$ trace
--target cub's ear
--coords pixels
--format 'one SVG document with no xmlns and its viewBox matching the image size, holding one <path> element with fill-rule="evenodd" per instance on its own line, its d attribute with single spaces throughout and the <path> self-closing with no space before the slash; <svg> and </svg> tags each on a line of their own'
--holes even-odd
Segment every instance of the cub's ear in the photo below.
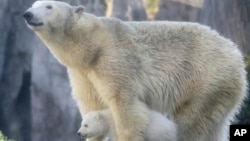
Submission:
<svg viewBox="0 0 250 141">
<path fill-rule="evenodd" d="M 74 8 L 74 12 L 79 15 L 81 15 L 84 11 L 84 6 L 80 5 L 79 5 L 75 7 Z"/>
</svg>

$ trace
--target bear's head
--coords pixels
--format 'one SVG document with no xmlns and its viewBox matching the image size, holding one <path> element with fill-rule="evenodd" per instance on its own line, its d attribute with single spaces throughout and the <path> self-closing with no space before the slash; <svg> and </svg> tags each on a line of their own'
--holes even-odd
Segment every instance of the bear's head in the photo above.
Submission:
<svg viewBox="0 0 250 141">
<path fill-rule="evenodd" d="M 100 46 L 104 43 L 103 40 L 97 39 L 100 35 L 105 36 L 105 35 L 98 33 L 101 30 L 98 30 L 99 25 L 98 18 L 91 14 L 84 12 L 84 7 L 80 5 L 76 6 L 72 6 L 64 2 L 55 1 L 49 0 L 41 0 L 35 2 L 23 15 L 27 24 L 30 29 L 32 29 L 45 44 L 60 63 L 66 66 L 78 66 L 87 67 L 91 65 L 91 64 L 98 54 L 98 49 L 96 44 L 99 42 Z"/>
<path fill-rule="evenodd" d="M 83 120 L 82 121 L 80 129 L 79 129 L 77 134 L 81 137 L 84 138 L 89 138 L 96 137 L 104 135 L 108 128 L 104 126 L 107 126 L 105 121 L 103 115 L 98 112 L 92 111 L 94 112 L 90 112 L 85 115 Z"/>
<path fill-rule="evenodd" d="M 81 16 L 84 11 L 84 7 L 80 5 L 78 6 L 72 6 L 66 3 L 57 1 L 47 0 L 39 0 L 34 3 L 31 8 L 28 9 L 23 15 L 28 26 L 30 28 L 35 31 L 42 31 L 51 32 L 64 31 L 71 27 L 66 27 L 68 26 L 72 26 L 74 21 L 75 21 Z"/>
</svg>

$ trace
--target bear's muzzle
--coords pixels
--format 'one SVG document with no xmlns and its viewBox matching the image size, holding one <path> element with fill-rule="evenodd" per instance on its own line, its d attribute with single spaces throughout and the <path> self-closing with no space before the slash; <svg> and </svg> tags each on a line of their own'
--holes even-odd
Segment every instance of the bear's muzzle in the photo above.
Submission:
<svg viewBox="0 0 250 141">
<path fill-rule="evenodd" d="M 23 16 L 27 22 L 31 21 L 33 17 L 33 14 L 31 12 L 27 11 L 23 14 Z"/>
<path fill-rule="evenodd" d="M 27 23 L 28 24 L 32 26 L 41 26 L 44 24 L 41 22 L 38 23 L 34 22 L 34 14 L 31 12 L 27 10 L 28 11 L 24 12 L 23 16 L 25 19 Z"/>
</svg>

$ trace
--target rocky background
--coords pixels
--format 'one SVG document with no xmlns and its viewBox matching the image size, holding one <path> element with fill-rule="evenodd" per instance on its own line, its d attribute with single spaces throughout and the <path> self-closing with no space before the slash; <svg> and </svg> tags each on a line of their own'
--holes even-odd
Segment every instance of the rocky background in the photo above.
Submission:
<svg viewBox="0 0 250 141">
<path fill-rule="evenodd" d="M 44 45 L 25 24 L 22 15 L 25 10 L 30 7 L 34 0 L 1 0 L 0 3 L 0 129 L 6 136 L 17 141 L 80 141 L 79 137 L 76 136 L 76 132 L 80 125 L 81 117 L 74 101 L 71 96 L 70 86 L 65 67 L 59 64 Z M 209 26 L 221 33 L 224 36 L 231 39 L 238 44 L 245 56 L 248 66 L 250 65 L 249 57 L 250 49 L 250 31 L 250 0 L 63 0 L 73 5 L 81 4 L 85 6 L 86 11 L 94 14 L 98 16 L 114 16 L 123 20 L 143 21 L 144 20 L 165 20 L 198 22 Z M 250 100 L 247 99 L 241 111 L 237 117 L 236 123 L 250 124 Z"/>
</svg>

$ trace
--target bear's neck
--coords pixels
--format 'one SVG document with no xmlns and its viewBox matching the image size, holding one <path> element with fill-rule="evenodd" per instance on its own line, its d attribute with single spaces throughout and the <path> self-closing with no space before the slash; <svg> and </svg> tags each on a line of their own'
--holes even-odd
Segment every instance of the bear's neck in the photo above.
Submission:
<svg viewBox="0 0 250 141">
<path fill-rule="evenodd" d="M 74 45 L 70 42 L 69 42 L 67 38 L 61 35 L 53 33 L 40 32 L 36 32 L 36 33 L 38 36 L 48 48 L 55 58 L 63 65 L 67 67 L 67 66 L 71 66 L 72 62 L 69 60 L 73 58 L 71 58 L 69 53 L 67 53 L 68 49 L 66 48 Z"/>
<path fill-rule="evenodd" d="M 75 68 L 75 67 L 83 69 L 89 69 L 95 65 L 98 64 L 99 59 L 100 59 L 102 50 L 105 45 L 108 45 L 109 40 L 107 35 L 105 35 L 105 31 L 101 30 L 95 30 L 90 33 L 86 34 L 85 32 L 78 28 L 74 28 L 74 29 L 66 34 L 52 33 L 40 32 L 36 32 L 37 34 L 49 49 L 51 53 L 55 56 L 60 63 L 69 68 Z"/>
</svg>

